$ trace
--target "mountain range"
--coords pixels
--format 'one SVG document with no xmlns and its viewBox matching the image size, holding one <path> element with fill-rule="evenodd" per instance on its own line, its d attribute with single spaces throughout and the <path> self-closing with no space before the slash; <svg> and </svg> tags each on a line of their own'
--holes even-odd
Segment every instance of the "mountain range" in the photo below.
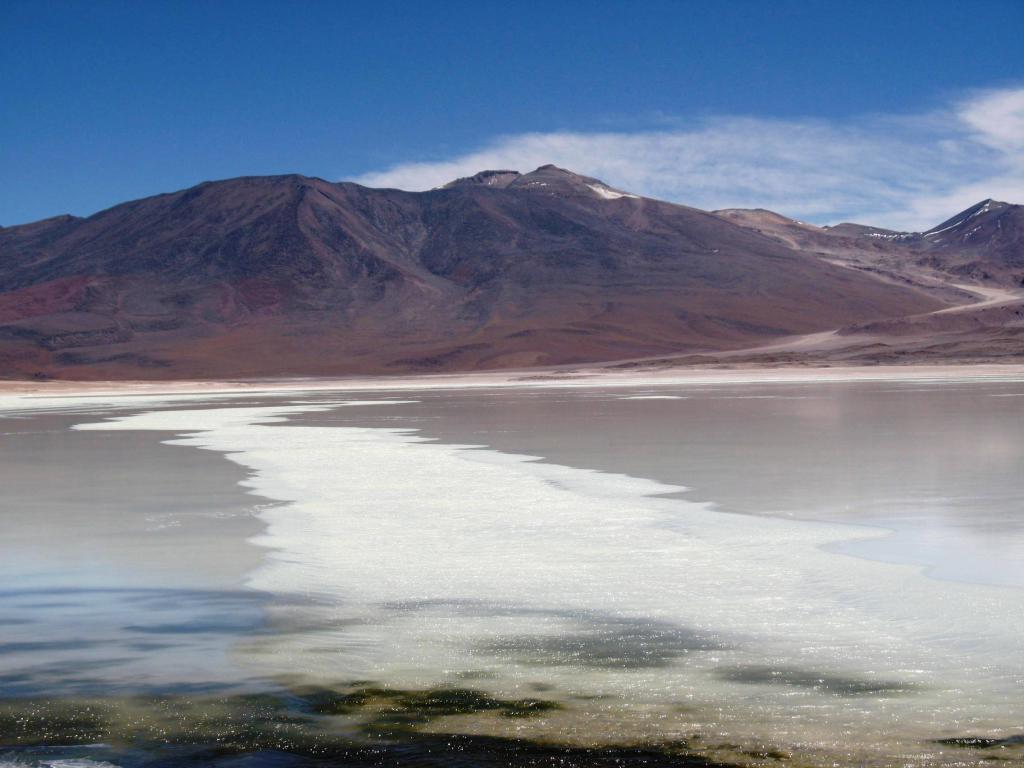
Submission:
<svg viewBox="0 0 1024 768">
<path fill-rule="evenodd" d="M 227 179 L 122 204 L 83 219 L 69 215 L 0 229 L 0 378 L 157 379 L 402 373 L 586 364 L 624 360 L 773 362 L 827 359 L 898 359 L 979 359 L 1024 357 L 1019 295 L 1024 284 L 1024 208 L 986 200 L 923 233 L 902 233 L 855 224 L 815 227 L 763 210 L 706 211 L 634 195 L 549 164 L 526 174 L 508 170 L 485 171 L 424 193 L 372 188 L 295 175 Z M 811 334 L 833 333 L 849 345 L 799 346 Z"/>
</svg>

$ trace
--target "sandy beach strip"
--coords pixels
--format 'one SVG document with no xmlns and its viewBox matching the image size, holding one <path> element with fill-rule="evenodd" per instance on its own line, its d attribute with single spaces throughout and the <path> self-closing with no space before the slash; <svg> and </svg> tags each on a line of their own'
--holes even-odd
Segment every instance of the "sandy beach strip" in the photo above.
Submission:
<svg viewBox="0 0 1024 768">
<path fill-rule="evenodd" d="M 990 364 L 956 365 L 936 365 L 692 368 L 615 369 L 601 366 L 385 376 L 306 377 L 233 380 L 91 381 L 52 380 L 48 381 L 0 380 L 0 395 L 22 395 L 46 397 L 104 395 L 186 395 L 304 391 L 380 391 L 481 388 L 565 388 L 588 387 L 680 386 L 699 385 L 881 381 L 955 381 L 1024 380 L 1024 364 Z"/>
</svg>

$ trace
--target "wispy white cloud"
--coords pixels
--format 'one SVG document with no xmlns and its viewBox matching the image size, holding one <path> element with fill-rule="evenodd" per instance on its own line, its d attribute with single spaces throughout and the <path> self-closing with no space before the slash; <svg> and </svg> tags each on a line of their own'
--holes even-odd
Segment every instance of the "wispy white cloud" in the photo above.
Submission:
<svg viewBox="0 0 1024 768">
<path fill-rule="evenodd" d="M 732 116 L 714 117 L 657 130 L 632 132 L 550 132 L 500 136 L 477 149 L 440 161 L 403 163 L 354 179 L 366 185 L 423 190 L 484 169 L 507 168 L 525 171 L 550 162 L 633 192 L 708 209 L 732 207 L 764 207 L 804 220 L 822 223 L 855 220 L 898 229 L 923 230 L 986 197 L 1024 203 L 1024 87 L 995 89 L 973 93 L 936 111 L 912 116 L 872 115 L 844 122 L 816 119 L 774 119 Z"/>
</svg>

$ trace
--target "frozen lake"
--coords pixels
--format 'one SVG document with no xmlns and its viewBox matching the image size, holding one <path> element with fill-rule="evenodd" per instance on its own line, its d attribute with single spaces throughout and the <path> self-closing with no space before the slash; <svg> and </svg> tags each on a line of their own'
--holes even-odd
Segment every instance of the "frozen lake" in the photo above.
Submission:
<svg viewBox="0 0 1024 768">
<path fill-rule="evenodd" d="M 732 764 L 964 765 L 1024 756 L 1024 381 L 933 381 L 630 387 L 575 387 L 180 397 L 3 399 L 0 403 L 0 745 L 0 759 L 33 766 L 57 758 L 153 766 L 172 749 L 209 764 L 246 754 L 257 764 L 290 764 L 327 755 L 350 764 L 423 764 L 457 740 L 467 764 L 509 764 L 508 753 L 577 765 L 672 757 Z M 383 744 L 383 763 L 366 758 L 367 745 Z M 232 749 L 207 753 L 215 739 Z"/>
</svg>

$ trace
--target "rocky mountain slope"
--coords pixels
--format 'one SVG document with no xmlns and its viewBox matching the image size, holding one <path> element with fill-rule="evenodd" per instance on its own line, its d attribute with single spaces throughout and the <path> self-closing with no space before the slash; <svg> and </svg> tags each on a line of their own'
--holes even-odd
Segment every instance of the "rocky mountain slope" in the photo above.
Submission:
<svg viewBox="0 0 1024 768">
<path fill-rule="evenodd" d="M 1024 206 L 985 199 L 925 232 L 899 232 L 849 222 L 831 227 L 817 227 L 761 210 L 731 210 L 715 212 L 730 221 L 821 258 L 897 284 L 924 286 L 958 304 L 947 309 L 846 325 L 816 337 L 796 338 L 737 352 L 674 358 L 673 364 L 721 362 L 765 364 L 821 362 L 1024 362 Z"/>
<path fill-rule="evenodd" d="M 835 257 L 851 265 L 866 269 L 876 267 L 905 275 L 915 272 L 927 273 L 930 269 L 943 282 L 951 276 L 984 284 L 1024 287 L 1024 206 L 989 199 L 978 203 L 924 232 L 899 232 L 861 224 L 845 223 L 830 227 L 816 227 L 763 210 L 733 209 L 714 212 L 729 221 L 769 236 L 805 251 Z"/>
<path fill-rule="evenodd" d="M 763 211 L 772 226 L 752 226 L 750 212 L 709 212 L 635 196 L 551 165 L 530 172 L 486 171 L 429 192 L 413 193 L 297 176 L 253 177 L 203 183 L 190 189 L 126 203 L 83 219 L 67 216 L 0 229 L 0 377 L 133 378 L 312 375 L 454 370 L 580 363 L 652 355 L 698 353 L 744 348 L 789 336 L 931 312 L 958 300 L 956 291 L 938 281 L 895 278 L 883 268 L 820 251 L 816 242 L 832 243 L 837 251 L 875 253 L 879 264 L 905 251 L 882 238 L 809 227 Z M 1019 256 L 1019 214 L 990 207 L 919 237 L 922 270 L 934 259 L 967 276 L 973 264 L 1005 252 L 1007 281 Z"/>
</svg>

